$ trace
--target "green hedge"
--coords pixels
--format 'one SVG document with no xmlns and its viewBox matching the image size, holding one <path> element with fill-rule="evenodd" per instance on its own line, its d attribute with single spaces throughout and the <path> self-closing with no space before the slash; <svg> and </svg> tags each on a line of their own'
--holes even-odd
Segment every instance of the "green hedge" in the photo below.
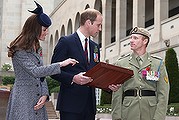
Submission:
<svg viewBox="0 0 179 120">
<path fill-rule="evenodd" d="M 101 101 L 100 105 L 109 104 L 111 104 L 112 94 L 112 92 L 109 92 L 102 90 L 101 97 Z"/>
<path fill-rule="evenodd" d="M 172 104 L 168 105 L 168 109 L 166 114 L 169 116 L 179 116 L 179 103 L 170 103 Z M 104 104 L 103 106 L 97 105 L 97 113 L 109 113 L 109 115 L 112 111 L 111 106 L 110 104 Z"/>
<path fill-rule="evenodd" d="M 167 115 L 174 116 L 179 116 L 179 103 L 170 103 L 172 104 L 168 105 Z"/>
<path fill-rule="evenodd" d="M 60 90 L 60 86 L 59 86 L 52 88 L 50 91 L 50 93 L 58 93 Z"/>
<path fill-rule="evenodd" d="M 3 85 L 14 84 L 15 78 L 14 76 L 3 76 L 2 79 L 2 83 Z"/>
<path fill-rule="evenodd" d="M 57 90 L 58 88 L 60 85 L 60 83 L 59 82 L 55 80 L 50 77 L 46 77 L 46 79 L 49 91 L 50 94 L 54 91 L 56 90 L 57 92 L 56 88 Z"/>
<path fill-rule="evenodd" d="M 112 110 L 111 107 L 111 105 L 109 104 L 104 104 L 101 106 L 102 105 L 97 105 L 97 113 L 109 113 L 110 114 Z"/>
<path fill-rule="evenodd" d="M 57 91 L 55 92 L 59 91 L 59 84 L 60 86 L 59 82 L 49 77 L 46 77 L 47 84 L 48 86 L 49 91 L 50 95 L 52 90 L 53 93 L 53 91 Z M 3 76 L 2 79 L 2 84 L 5 85 L 12 84 L 13 85 L 15 80 L 15 76 Z"/>
</svg>

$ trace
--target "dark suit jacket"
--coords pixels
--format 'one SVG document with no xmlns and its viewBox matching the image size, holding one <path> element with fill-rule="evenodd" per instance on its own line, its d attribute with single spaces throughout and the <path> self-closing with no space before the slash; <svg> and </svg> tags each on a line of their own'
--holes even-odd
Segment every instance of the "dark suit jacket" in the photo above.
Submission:
<svg viewBox="0 0 179 120">
<path fill-rule="evenodd" d="M 54 50 L 54 52 L 52 58 L 52 63 L 53 63 L 65 60 L 65 59 L 72 58 L 73 58 L 80 62 L 74 66 L 69 65 L 65 67 L 61 68 L 61 74 L 57 74 L 52 76 L 51 77 L 61 83 L 60 88 L 60 90 L 57 103 L 57 110 L 68 112 L 79 113 L 83 111 L 88 100 L 90 101 L 94 114 L 96 111 L 96 104 L 95 89 L 84 85 L 80 85 L 74 84 L 76 83 L 71 84 L 72 82 L 73 76 L 81 72 L 85 72 L 96 65 L 99 62 L 100 58 L 98 57 L 97 63 L 94 59 L 94 53 L 97 51 L 98 56 L 100 52 L 97 44 L 91 40 L 89 41 L 90 51 L 90 62 L 91 63 L 87 64 L 85 57 L 83 48 L 80 40 L 76 32 L 75 33 L 68 36 L 65 36 L 61 37 Z"/>
</svg>

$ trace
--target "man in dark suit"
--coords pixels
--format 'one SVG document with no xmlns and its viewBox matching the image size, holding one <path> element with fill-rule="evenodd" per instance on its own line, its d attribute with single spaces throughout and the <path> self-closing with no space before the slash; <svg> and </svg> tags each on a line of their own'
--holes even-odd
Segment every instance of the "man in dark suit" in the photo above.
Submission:
<svg viewBox="0 0 179 120">
<path fill-rule="evenodd" d="M 84 85 L 85 84 L 90 82 L 93 80 L 89 77 L 85 76 L 83 76 L 84 73 L 96 65 L 100 60 L 100 55 L 99 46 L 89 38 L 91 37 L 89 36 L 96 37 L 101 30 L 102 22 L 102 14 L 98 11 L 94 9 L 89 9 L 88 7 L 81 15 L 80 26 L 78 30 L 74 33 L 68 36 L 65 36 L 61 37 L 54 50 L 54 53 L 52 57 L 52 63 L 58 62 L 66 59 L 70 57 L 75 59 L 80 62 L 74 66 L 69 66 L 62 68 L 61 69 L 61 74 L 59 74 L 51 76 L 53 79 L 57 80 L 61 83 L 60 88 L 60 92 L 58 98 L 57 104 L 57 108 L 60 112 L 60 120 L 95 120 L 96 108 L 96 104 L 95 89 L 91 87 Z M 116 91 L 119 87 L 119 85 L 109 85 L 109 89 L 113 90 L 111 91 Z"/>
<path fill-rule="evenodd" d="M 68 66 L 61 69 L 61 74 L 59 74 L 51 76 L 53 79 L 57 80 L 61 83 L 60 88 L 60 92 L 58 98 L 57 104 L 57 108 L 60 112 L 60 120 L 95 120 L 96 108 L 96 106 L 95 89 L 87 86 L 83 84 L 85 84 L 92 81 L 93 80 L 89 77 L 83 76 L 83 73 L 87 71 L 98 63 L 100 59 L 99 57 L 100 55 L 99 46 L 89 38 L 91 37 L 89 36 L 96 37 L 99 32 L 101 31 L 102 21 L 102 16 L 100 12 L 94 9 L 86 9 L 81 15 L 80 27 L 79 28 L 75 33 L 68 36 L 64 36 L 60 38 L 54 50 L 54 52 L 52 58 L 52 63 L 58 62 L 66 59 L 70 57 L 75 59 L 80 62 L 74 66 Z M 87 44 L 85 41 L 86 38 Z"/>
</svg>

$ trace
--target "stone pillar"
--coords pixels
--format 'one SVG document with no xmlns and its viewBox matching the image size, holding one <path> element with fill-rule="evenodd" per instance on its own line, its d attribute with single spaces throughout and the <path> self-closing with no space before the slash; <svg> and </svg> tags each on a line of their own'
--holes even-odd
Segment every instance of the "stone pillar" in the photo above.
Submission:
<svg viewBox="0 0 179 120">
<path fill-rule="evenodd" d="M 126 29 L 127 13 L 127 1 L 125 0 L 116 0 L 116 45 L 117 51 L 118 53 L 116 54 L 120 55 L 121 47 L 121 45 L 120 40 L 125 37 L 126 37 L 126 30 L 128 29 Z"/>
<path fill-rule="evenodd" d="M 145 0 L 133 0 L 133 27 L 137 26 L 140 27 L 145 27 Z"/>
<path fill-rule="evenodd" d="M 154 35 L 153 33 L 155 41 L 156 42 L 161 40 L 161 21 L 167 18 L 168 18 L 168 0 L 154 0 Z"/>
<path fill-rule="evenodd" d="M 107 0 L 104 0 L 102 3 L 102 9 L 103 7 L 102 12 L 103 16 L 102 31 L 102 48 L 101 57 L 101 61 L 105 61 L 105 57 L 106 57 L 105 55 L 106 45 L 109 45 L 111 42 L 111 15 L 112 17 L 111 13 L 112 9 L 111 10 L 112 6 L 112 1 L 110 0 L 111 1 Z"/>
</svg>

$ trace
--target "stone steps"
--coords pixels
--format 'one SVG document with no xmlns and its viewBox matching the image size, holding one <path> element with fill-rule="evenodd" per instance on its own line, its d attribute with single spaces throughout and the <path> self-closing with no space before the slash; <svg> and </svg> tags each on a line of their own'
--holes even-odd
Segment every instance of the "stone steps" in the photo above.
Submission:
<svg viewBox="0 0 179 120">
<path fill-rule="evenodd" d="M 49 101 L 45 103 L 46 108 L 49 120 L 50 119 L 59 119 L 59 117 L 58 117 L 55 109 L 54 108 L 52 101 Z"/>
</svg>

